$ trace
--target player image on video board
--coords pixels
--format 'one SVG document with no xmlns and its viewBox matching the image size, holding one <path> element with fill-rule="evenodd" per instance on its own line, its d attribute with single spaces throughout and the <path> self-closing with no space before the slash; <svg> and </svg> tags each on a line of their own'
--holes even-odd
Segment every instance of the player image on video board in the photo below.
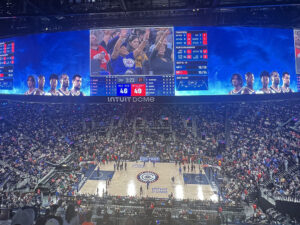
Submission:
<svg viewBox="0 0 300 225">
<path fill-rule="evenodd" d="M 243 85 L 243 80 L 241 75 L 239 74 L 233 74 L 231 78 L 231 82 L 233 87 L 235 88 L 228 93 L 231 95 L 236 95 L 241 94 L 243 87 L 242 89 Z"/>
<path fill-rule="evenodd" d="M 128 29 L 124 28 L 90 30 L 90 67 L 92 76 L 107 75 L 174 75 L 173 62 L 173 32 L 172 28 L 165 28 L 147 27 L 145 28 L 132 28 Z"/>
<path fill-rule="evenodd" d="M 294 30 L 294 37 L 295 51 L 295 55 L 296 69 L 296 73 L 299 74 L 300 74 L 300 30 Z"/>
<path fill-rule="evenodd" d="M 36 88 L 36 80 L 35 76 L 32 75 L 28 76 L 27 80 L 27 84 L 28 90 L 23 94 L 26 95 L 31 95 L 58 96 L 84 96 L 84 94 L 81 90 L 82 80 L 82 76 L 77 74 L 73 76 L 72 81 L 72 86 L 70 90 L 69 89 L 69 76 L 66 74 L 62 74 L 59 79 L 58 74 L 51 74 L 49 80 L 49 82 L 50 86 L 48 91 L 44 91 L 45 81 L 45 76 L 43 75 L 39 75 L 38 78 L 38 88 Z M 58 84 L 58 80 L 60 81 L 60 85 L 61 85 L 59 89 L 57 89 Z"/>
<path fill-rule="evenodd" d="M 35 91 L 36 91 L 35 84 L 36 83 L 35 80 L 34 76 L 31 76 L 31 75 L 27 77 L 27 84 L 28 90 L 23 94 L 26 95 L 34 95 Z"/>
<path fill-rule="evenodd" d="M 272 94 L 287 93 L 291 93 L 295 92 L 290 88 L 290 74 L 287 72 L 283 72 L 281 77 L 282 81 L 282 86 L 280 86 L 281 81 L 280 79 L 280 75 L 277 71 L 273 71 L 270 73 L 266 71 L 262 71 L 260 75 L 260 80 L 259 78 L 261 88 L 260 89 L 255 91 L 253 88 L 254 82 L 254 74 L 248 71 L 245 75 L 246 85 L 245 87 L 241 86 L 243 85 L 243 80 L 241 75 L 239 74 L 233 74 L 231 78 L 231 82 L 234 89 L 229 92 L 229 95 L 252 94 Z M 270 86 L 270 82 L 271 80 L 271 84 Z"/>
</svg>

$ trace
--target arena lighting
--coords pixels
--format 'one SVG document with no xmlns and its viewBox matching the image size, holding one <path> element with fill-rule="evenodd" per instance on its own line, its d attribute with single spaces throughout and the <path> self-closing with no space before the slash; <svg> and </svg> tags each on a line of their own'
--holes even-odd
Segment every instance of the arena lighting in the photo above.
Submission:
<svg viewBox="0 0 300 225">
<path fill-rule="evenodd" d="M 99 182 L 98 187 L 97 185 L 98 193 L 95 194 L 98 194 L 98 196 L 103 197 L 103 195 L 106 191 L 106 183 L 104 181 L 100 181 L 102 182 Z M 97 192 L 97 190 L 94 191 Z"/>
<path fill-rule="evenodd" d="M 94 3 L 97 1 L 95 0 L 69 0 L 69 3 L 73 4 L 71 3 L 75 4 L 79 4 L 82 3 L 80 4 L 87 3 Z"/>
<path fill-rule="evenodd" d="M 135 196 L 136 194 L 136 186 L 133 180 L 132 180 L 128 183 L 127 190 L 127 195 L 130 196 Z"/>
<path fill-rule="evenodd" d="M 176 185 L 175 190 L 175 198 L 178 199 L 183 199 L 184 197 L 184 193 L 183 186 L 181 185 Z"/>
<path fill-rule="evenodd" d="M 200 200 L 204 200 L 203 191 L 202 186 L 199 185 L 198 188 L 198 199 Z"/>
<path fill-rule="evenodd" d="M 218 195 L 217 194 L 213 194 L 210 198 L 210 200 L 214 202 L 218 202 Z"/>
</svg>

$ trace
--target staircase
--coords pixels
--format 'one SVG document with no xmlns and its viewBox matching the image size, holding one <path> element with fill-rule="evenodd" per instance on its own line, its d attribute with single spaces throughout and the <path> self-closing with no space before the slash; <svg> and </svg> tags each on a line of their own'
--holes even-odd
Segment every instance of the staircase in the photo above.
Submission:
<svg viewBox="0 0 300 225">
<path fill-rule="evenodd" d="M 94 130 L 96 125 L 95 126 L 95 122 L 92 118 L 91 120 L 92 130 Z"/>
<path fill-rule="evenodd" d="M 85 120 L 83 120 L 82 123 L 82 128 L 84 132 L 87 128 L 87 126 Z"/>
<path fill-rule="evenodd" d="M 174 131 L 173 130 L 172 135 L 173 141 L 176 142 L 176 135 Z"/>
<path fill-rule="evenodd" d="M 121 127 L 123 123 L 124 119 L 124 115 L 122 115 L 119 119 L 118 123 L 118 127 Z"/>
<path fill-rule="evenodd" d="M 46 112 L 46 118 L 45 116 L 40 110 L 40 113 L 41 117 L 42 117 L 50 122 L 55 129 L 62 135 L 64 135 L 64 131 L 63 133 L 62 131 L 53 120 L 51 115 L 49 115 L 49 114 L 46 110 L 45 114 Z"/>
<path fill-rule="evenodd" d="M 111 118 L 109 128 L 107 132 L 106 137 L 109 139 L 111 137 L 111 133 L 113 129 L 114 119 L 115 118 Z"/>
<path fill-rule="evenodd" d="M 230 143 L 230 131 L 231 129 L 229 120 L 228 115 L 229 117 L 229 109 L 226 105 L 225 121 L 225 140 L 228 146 Z"/>
<path fill-rule="evenodd" d="M 132 141 L 133 142 L 133 144 L 136 139 L 136 122 L 137 118 L 135 116 L 133 123 L 133 128 L 132 126 L 133 130 L 133 134 Z"/>
<path fill-rule="evenodd" d="M 285 122 L 279 124 L 279 127 L 282 127 L 286 125 L 293 120 L 292 119 L 291 117 L 290 119 L 289 119 Z"/>
<path fill-rule="evenodd" d="M 195 116 L 193 116 L 192 119 L 192 132 L 195 138 L 196 137 L 198 136 L 197 133 L 197 121 Z"/>
<path fill-rule="evenodd" d="M 184 119 L 182 119 L 183 124 L 185 129 L 187 129 L 187 121 Z"/>
</svg>

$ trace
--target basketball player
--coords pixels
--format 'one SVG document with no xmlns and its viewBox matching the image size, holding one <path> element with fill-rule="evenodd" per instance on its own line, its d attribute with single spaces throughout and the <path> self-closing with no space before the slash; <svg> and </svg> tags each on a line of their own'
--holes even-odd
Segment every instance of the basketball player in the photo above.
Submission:
<svg viewBox="0 0 300 225">
<path fill-rule="evenodd" d="M 141 184 L 140 189 L 140 196 L 144 195 L 143 194 L 143 189 Z"/>
<path fill-rule="evenodd" d="M 259 94 L 268 94 L 272 93 L 271 89 L 268 87 L 270 78 L 270 74 L 266 71 L 263 71 L 260 75 L 261 82 L 262 84 L 262 88 L 256 93 Z"/>
<path fill-rule="evenodd" d="M 60 83 L 61 87 L 58 89 L 60 97 L 61 96 L 70 96 L 70 91 L 68 90 L 69 84 L 69 76 L 66 74 L 62 74 L 60 78 Z"/>
<path fill-rule="evenodd" d="M 229 95 L 237 95 L 241 94 L 243 83 L 242 76 L 239 74 L 233 74 L 231 78 L 231 82 L 233 87 L 235 88 L 229 92 Z"/>
<path fill-rule="evenodd" d="M 58 75 L 56 74 L 51 74 L 50 79 L 50 89 L 48 93 L 47 94 L 47 95 L 52 96 L 59 96 L 59 94 L 58 90 L 56 90 L 58 82 Z"/>
<path fill-rule="evenodd" d="M 26 95 L 34 95 L 35 89 L 36 91 L 35 86 L 35 78 L 32 76 L 28 76 L 27 81 L 28 90 L 23 94 Z"/>
<path fill-rule="evenodd" d="M 284 72 L 282 76 L 283 84 L 281 88 L 283 94 L 284 93 L 293 93 L 294 91 L 289 87 L 290 85 L 290 76 L 288 72 Z"/>
<path fill-rule="evenodd" d="M 70 92 L 71 94 L 71 96 L 84 96 L 83 92 L 80 91 L 81 86 L 82 82 L 82 77 L 79 75 L 77 74 L 73 76 L 72 81 L 73 86 Z"/>
<path fill-rule="evenodd" d="M 273 71 L 272 73 L 271 71 L 271 78 L 272 84 L 270 88 L 273 94 L 274 93 L 282 93 L 282 91 L 280 87 L 279 86 L 280 80 L 279 73 L 277 71 Z"/>
<path fill-rule="evenodd" d="M 246 86 L 242 89 L 241 94 L 255 94 L 255 92 L 253 88 L 254 80 L 254 74 L 250 72 L 247 72 L 245 75 L 246 82 Z"/>
<path fill-rule="evenodd" d="M 38 89 L 36 89 L 36 92 L 35 90 L 34 95 L 45 95 L 44 87 L 45 83 L 45 77 L 43 75 L 39 75 L 41 76 L 38 76 Z"/>
<path fill-rule="evenodd" d="M 294 37 L 295 49 L 295 53 L 296 59 L 295 57 L 296 63 L 296 73 L 299 74 L 300 72 L 300 32 L 299 30 L 295 30 Z"/>
</svg>

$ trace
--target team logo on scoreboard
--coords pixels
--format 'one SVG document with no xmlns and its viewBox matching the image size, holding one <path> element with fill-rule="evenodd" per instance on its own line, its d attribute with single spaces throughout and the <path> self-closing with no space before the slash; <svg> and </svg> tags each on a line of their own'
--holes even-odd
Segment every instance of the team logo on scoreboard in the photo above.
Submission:
<svg viewBox="0 0 300 225">
<path fill-rule="evenodd" d="M 156 182 L 159 178 L 159 175 L 157 173 L 150 171 L 144 171 L 140 173 L 137 176 L 137 178 L 140 182 L 147 183 L 149 182 L 150 183 Z"/>
</svg>

